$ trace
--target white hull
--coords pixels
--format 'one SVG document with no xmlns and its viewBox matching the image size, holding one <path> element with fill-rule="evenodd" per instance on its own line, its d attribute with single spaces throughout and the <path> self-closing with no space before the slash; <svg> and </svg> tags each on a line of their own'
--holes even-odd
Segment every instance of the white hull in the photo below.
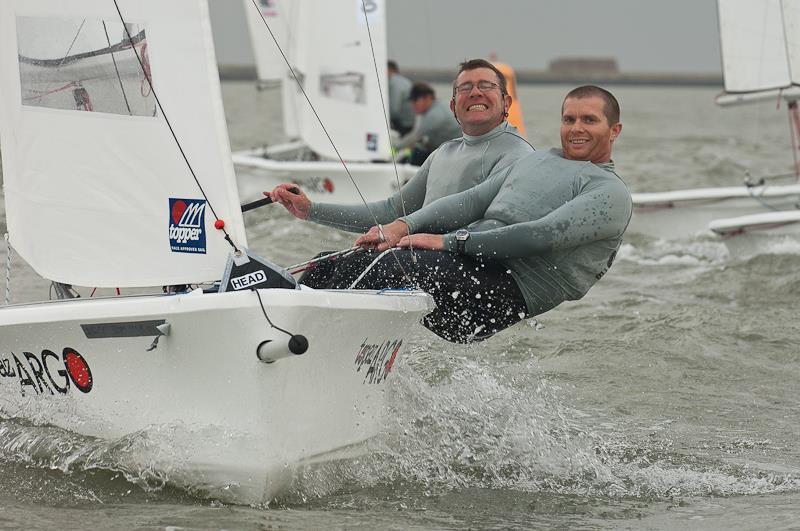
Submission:
<svg viewBox="0 0 800 531">
<path fill-rule="evenodd" d="M 432 301 L 426 294 L 409 292 L 388 293 L 272 289 L 259 291 L 270 320 L 277 326 L 308 338 L 309 348 L 303 355 L 287 354 L 288 335 L 271 327 L 264 316 L 255 291 L 242 292 L 60 301 L 0 308 L 0 414 L 47 423 L 87 436 L 113 440 L 148 428 L 177 426 L 218 434 L 217 444 L 202 443 L 183 451 L 181 467 L 172 463 L 172 479 L 216 497 L 239 503 L 266 502 L 282 489 L 296 466 L 339 457 L 374 435 L 379 429 L 385 382 L 395 358 L 407 347 L 410 328 L 429 310 Z M 65 349 L 73 349 L 83 357 L 91 370 L 91 389 L 84 393 L 66 371 Z M 161 336 L 156 350 L 146 351 L 155 336 L 136 335 L 135 328 L 145 322 L 162 320 L 170 325 L 169 335 Z M 268 364 L 257 358 L 256 349 L 266 340 L 273 340 L 274 351 L 289 356 Z M 125 328 L 109 323 L 140 323 Z"/>
<path fill-rule="evenodd" d="M 297 184 L 308 196 L 312 201 L 343 204 L 362 203 L 361 193 L 367 202 L 385 199 L 397 191 L 398 187 L 415 175 L 418 167 L 407 164 L 394 164 L 390 162 L 355 162 L 347 163 L 348 173 L 340 161 L 329 161 L 277 160 L 261 156 L 263 149 L 233 153 L 233 161 L 237 168 L 237 181 L 242 199 L 248 201 L 255 200 L 263 197 L 262 192 L 272 190 L 276 185 L 289 182 Z"/>
<path fill-rule="evenodd" d="M 800 199 L 800 184 L 748 187 L 730 187 L 710 188 L 654 193 L 636 193 L 632 194 L 635 211 L 628 231 L 664 239 L 682 239 L 708 232 L 710 223 L 717 219 L 764 213 L 772 209 L 792 210 Z"/>
</svg>

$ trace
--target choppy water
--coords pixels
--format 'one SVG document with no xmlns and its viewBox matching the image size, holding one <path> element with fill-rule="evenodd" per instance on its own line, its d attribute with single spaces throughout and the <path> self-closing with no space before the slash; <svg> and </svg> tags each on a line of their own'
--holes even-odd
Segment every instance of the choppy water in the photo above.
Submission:
<svg viewBox="0 0 800 531">
<path fill-rule="evenodd" d="M 478 528 L 787 529 L 800 527 L 800 328 L 797 324 L 800 289 L 800 240 L 766 238 L 759 253 L 738 257 L 712 236 L 666 242 L 631 233 L 612 271 L 584 298 L 514 327 L 486 343 L 465 348 L 444 343 L 422 328 L 407 356 L 396 365 L 385 424 L 366 457 L 304 472 L 294 489 L 270 508 L 229 506 L 165 485 L 172 473 L 161 445 L 156 453 L 154 441 L 179 435 L 142 432 L 111 443 L 83 438 L 16 419 L 0 419 L 0 528 L 53 529 L 159 529 Z M 686 186 L 738 184 L 748 170 L 754 176 L 787 171 L 792 163 L 786 115 L 772 104 L 723 111 L 713 106 L 714 89 L 622 87 L 613 89 L 622 103 L 624 128 L 614 153 L 620 172 L 633 190 L 652 191 Z M 246 214 L 252 247 L 282 265 L 299 262 L 322 248 L 345 248 L 351 236 L 294 220 L 276 208 Z M 223 88 L 233 147 L 280 140 L 280 131 L 268 125 L 279 116 L 276 93 L 255 91 L 249 84 L 228 83 Z M 558 106 L 568 87 L 526 86 L 520 90 L 530 138 L 539 148 L 557 144 Z M 48 286 L 16 259 L 12 287 L 14 301 L 46 299 Z"/>
</svg>

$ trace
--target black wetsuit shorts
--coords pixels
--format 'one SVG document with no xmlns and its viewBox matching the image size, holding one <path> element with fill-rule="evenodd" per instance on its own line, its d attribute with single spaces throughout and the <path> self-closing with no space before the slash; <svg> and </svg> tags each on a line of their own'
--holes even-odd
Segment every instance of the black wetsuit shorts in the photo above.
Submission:
<svg viewBox="0 0 800 531">
<path fill-rule="evenodd" d="M 393 289 L 416 288 L 424 290 L 432 296 L 437 308 L 423 318 L 423 325 L 441 337 L 452 342 L 465 343 L 483 340 L 521 320 L 528 314 L 523 296 L 506 265 L 498 261 L 485 261 L 444 251 L 396 249 L 380 258 L 354 287 L 358 289 Z M 380 254 L 371 252 L 359 252 L 348 256 L 318 262 L 299 279 L 300 283 L 319 289 L 348 289 Z"/>
</svg>

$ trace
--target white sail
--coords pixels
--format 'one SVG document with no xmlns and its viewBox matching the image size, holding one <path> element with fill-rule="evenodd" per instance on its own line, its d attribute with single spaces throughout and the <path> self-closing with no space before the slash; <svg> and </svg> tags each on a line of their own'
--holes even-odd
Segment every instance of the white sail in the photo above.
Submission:
<svg viewBox="0 0 800 531">
<path fill-rule="evenodd" d="M 300 1 L 296 35 L 296 73 L 301 79 L 306 92 L 340 154 L 346 161 L 390 160 L 390 147 L 384 113 L 386 99 L 381 92 L 387 91 L 386 56 L 386 16 L 384 0 L 370 0 L 363 3 L 366 7 L 369 26 L 360 0 L 330 0 L 323 2 Z M 311 108 L 301 100 L 296 100 L 295 108 L 300 136 L 310 148 L 326 157 L 337 158 L 336 153 Z M 295 90 L 295 98 L 305 98 Z"/>
<path fill-rule="evenodd" d="M 14 248 L 41 276 L 64 283 L 103 287 L 147 286 L 201 282 L 220 278 L 231 247 L 214 224 L 217 215 L 237 245 L 247 245 L 230 154 L 206 0 L 116 0 L 134 41 L 131 48 L 114 2 L 107 0 L 73 0 L 57 3 L 41 0 L 3 0 L 0 4 L 0 134 L 8 231 Z M 164 119 L 166 114 L 197 178 L 196 182 Z M 156 94 L 165 111 L 158 110 Z M 139 52 L 144 69 L 133 53 Z"/>
<path fill-rule="evenodd" d="M 791 87 L 800 83 L 800 38 L 798 34 L 800 19 L 800 0 L 718 0 L 719 20 L 725 90 L 730 94 L 774 91 Z"/>
<path fill-rule="evenodd" d="M 265 85 L 278 85 L 284 77 L 287 67 L 278 47 L 286 53 L 288 43 L 291 37 L 291 28 L 289 24 L 293 4 L 291 0 L 243 0 L 245 13 L 252 46 L 259 83 Z"/>
</svg>

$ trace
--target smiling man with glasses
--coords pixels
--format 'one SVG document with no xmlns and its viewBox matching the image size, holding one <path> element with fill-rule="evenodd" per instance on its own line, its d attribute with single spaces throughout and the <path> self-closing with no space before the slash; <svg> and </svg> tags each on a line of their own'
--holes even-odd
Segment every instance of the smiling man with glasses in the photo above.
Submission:
<svg viewBox="0 0 800 531">
<path fill-rule="evenodd" d="M 484 67 L 462 70 L 455 80 L 450 107 L 465 134 L 473 136 L 479 136 L 487 133 L 503 123 L 508 114 L 512 99 L 507 93 L 505 77 L 493 65 L 489 64 Z"/>
<path fill-rule="evenodd" d="M 460 63 L 449 107 L 462 129 L 463 135 L 443 143 L 428 157 L 418 171 L 400 190 L 387 199 L 366 204 L 343 205 L 311 202 L 303 192 L 293 193 L 298 187 L 294 184 L 283 184 L 264 194 L 281 204 L 296 217 L 353 232 L 365 232 L 376 223 L 387 223 L 411 213 L 436 200 L 468 189 L 485 181 L 489 175 L 502 169 L 535 150 L 506 119 L 511 97 L 507 94 L 505 76 L 493 65 L 484 59 L 473 59 Z M 308 278 L 309 286 L 318 281 L 314 278 Z M 324 276 L 321 268 L 315 273 L 320 277 Z M 469 91 L 467 83 L 474 85 Z"/>
</svg>

